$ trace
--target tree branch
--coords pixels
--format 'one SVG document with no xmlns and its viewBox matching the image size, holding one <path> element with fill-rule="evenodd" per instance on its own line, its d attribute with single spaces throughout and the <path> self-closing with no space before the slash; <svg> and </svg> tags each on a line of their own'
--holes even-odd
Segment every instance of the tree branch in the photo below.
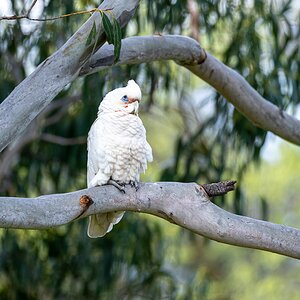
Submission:
<svg viewBox="0 0 300 300">
<path fill-rule="evenodd" d="M 213 240 L 228 244 L 264 250 L 300 259 L 300 230 L 230 213 L 218 207 L 210 201 L 207 195 L 200 186 L 194 183 L 176 183 L 159 182 L 155 183 L 142 183 L 139 190 L 126 186 L 126 194 L 121 193 L 112 186 L 104 186 L 63 194 L 48 195 L 35 198 L 22 198 L 0 197 L 0 209 L 1 213 L 0 222 L 1 227 L 12 228 L 43 229 L 66 224 L 79 218 L 83 218 L 93 214 L 123 210 L 147 213 L 157 216 Z"/>
<path fill-rule="evenodd" d="M 280 109 L 275 105 L 263 98 L 257 91 L 253 89 L 243 77 L 233 70 L 222 63 L 211 55 L 206 53 L 195 40 L 182 36 L 167 36 L 132 37 L 123 40 L 120 59 L 117 65 L 128 64 L 139 64 L 145 62 L 168 60 L 173 60 L 183 66 L 208 83 L 212 86 L 231 103 L 251 122 L 256 126 L 268 131 L 270 131 L 284 139 L 295 144 L 300 145 L 300 121 Z M 93 73 L 111 67 L 114 61 L 113 54 L 113 46 L 109 45 L 105 45 L 96 52 L 82 69 L 80 73 L 81 76 Z"/>
<path fill-rule="evenodd" d="M 51 134 L 46 133 L 42 133 L 40 137 L 41 140 L 44 141 L 56 144 L 63 146 L 85 144 L 87 140 L 87 138 L 86 136 L 82 136 L 70 138 L 67 138 Z"/>
<path fill-rule="evenodd" d="M 30 14 L 37 1 L 38 0 L 33 0 L 26 14 L 26 15 L 28 18 Z"/>
<path fill-rule="evenodd" d="M 200 46 L 198 42 L 188 37 L 173 35 L 168 35 L 164 36 L 158 35 L 153 36 L 137 37 L 130 37 L 122 40 L 122 46 L 119 61 L 115 64 L 114 64 L 113 45 L 105 45 L 92 55 L 88 62 L 84 65 L 79 74 L 81 76 L 87 75 L 110 68 L 114 65 L 135 64 L 148 63 L 148 62 L 157 61 L 173 60 L 182 65 L 196 65 L 204 61 L 206 57 L 205 51 Z"/>
<path fill-rule="evenodd" d="M 18 85 L 12 92 L 0 105 L 0 126 L 1 130 L 0 141 L 0 152 L 18 135 L 25 129 L 28 125 L 52 100 L 66 85 L 74 80 L 78 75 L 80 69 L 91 55 L 91 53 L 95 46 L 95 40 L 88 44 L 87 43 L 94 24 L 96 25 L 97 31 L 99 37 L 97 41 L 97 50 L 105 41 L 105 36 L 99 12 L 95 12 L 80 28 L 61 48 L 39 65 L 35 71 Z M 104 0 L 98 9 L 102 10 L 111 9 L 111 13 L 119 22 L 123 27 L 130 19 L 135 11 L 139 1 L 135 0 L 121 1 L 123 0 Z"/>
<path fill-rule="evenodd" d="M 28 13 L 20 15 L 2 16 L 0 17 L 0 21 L 5 20 L 15 20 L 26 19 L 32 21 L 44 22 L 48 21 L 52 21 L 68 17 L 84 14 L 90 14 L 96 12 L 112 11 L 111 10 L 111 8 L 109 8 L 101 10 L 98 8 L 94 8 L 89 10 L 81 11 L 77 11 L 67 14 L 56 16 L 44 18 L 31 18 L 29 15 L 34 5 L 36 4 L 37 0 L 34 0 L 27 12 Z"/>
<path fill-rule="evenodd" d="M 27 19 L 31 20 L 31 18 L 29 16 L 31 12 L 37 1 L 38 0 L 33 0 L 29 8 L 26 13 L 18 16 L 17 15 L 7 16 L 0 16 L 0 21 L 3 20 L 17 20 L 26 18 Z"/>
</svg>

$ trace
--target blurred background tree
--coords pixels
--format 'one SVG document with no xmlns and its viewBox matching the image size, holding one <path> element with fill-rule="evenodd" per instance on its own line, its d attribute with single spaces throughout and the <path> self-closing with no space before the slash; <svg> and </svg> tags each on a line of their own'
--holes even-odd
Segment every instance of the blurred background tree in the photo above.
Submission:
<svg viewBox="0 0 300 300">
<path fill-rule="evenodd" d="M 65 88 L 21 136 L 0 154 L 0 195 L 36 196 L 41 194 L 73 191 L 86 187 L 86 135 L 96 116 L 99 102 L 108 91 L 126 83 L 129 78 L 136 79 L 141 86 L 144 96 L 141 115 L 147 129 L 149 141 L 153 148 L 155 161 L 149 167 L 142 181 L 182 181 L 211 182 L 231 178 L 240 180 L 234 196 L 215 200 L 228 210 L 293 226 L 300 226 L 299 217 L 299 149 L 283 143 L 254 126 L 212 89 L 175 63 L 155 63 L 134 66 L 115 67 L 110 70 L 79 79 Z M 298 299 L 300 279 L 299 264 L 294 260 L 262 252 L 219 245 L 153 217 L 127 213 L 123 221 L 109 234 L 102 239 L 90 240 L 86 234 L 86 219 L 57 229 L 38 231 L 0 230 L 0 298 L 5 299 L 137 299 L 141 298 L 158 299 Z M 163 33 L 189 35 L 200 40 L 202 46 L 229 66 L 240 72 L 259 93 L 283 109 L 296 114 L 300 102 L 299 49 L 300 36 L 299 25 L 300 10 L 298 1 L 277 0 L 227 1 L 208 0 L 158 1 L 143 0 L 134 18 L 123 31 L 123 36 Z M 14 88 L 44 60 L 63 44 L 88 16 L 80 15 L 51 22 L 1 21 L 0 34 L 0 101 L 4 100 Z M 32 16 L 54 16 L 97 7 L 99 3 L 94 0 L 67 1 L 39 0 L 32 12 Z M 1 2 L 0 15 L 21 14 L 32 1 L 6 0 Z"/>
</svg>

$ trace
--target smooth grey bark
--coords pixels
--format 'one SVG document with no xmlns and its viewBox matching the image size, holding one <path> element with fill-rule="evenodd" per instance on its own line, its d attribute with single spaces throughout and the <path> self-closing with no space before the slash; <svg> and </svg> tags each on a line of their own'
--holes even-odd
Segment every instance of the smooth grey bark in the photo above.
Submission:
<svg viewBox="0 0 300 300">
<path fill-rule="evenodd" d="M 159 35 L 153 36 L 136 36 L 123 39 L 119 61 L 114 65 L 114 46 L 106 44 L 93 54 L 89 60 L 80 72 L 80 76 L 87 75 L 110 68 L 115 65 L 134 64 L 148 63 L 155 61 L 173 60 L 183 65 L 196 65 L 205 59 L 206 55 L 205 52 L 196 41 L 188 37 L 176 35 L 167 35 L 163 36 Z"/>
<path fill-rule="evenodd" d="M 95 12 L 63 46 L 52 55 L 39 65 L 35 71 L 18 85 L 12 92 L 0 105 L 0 152 L 29 125 L 29 124 L 53 99 L 66 85 L 70 83 L 77 77 L 80 70 L 91 54 L 95 41 L 86 44 L 94 23 L 99 37 L 96 49 L 105 42 L 105 37 L 99 12 Z M 119 21 L 121 26 L 124 26 L 131 18 L 139 2 L 138 0 L 129 0 L 125 1 L 119 0 L 104 0 L 99 7 L 100 10 L 110 9 L 115 18 Z M 106 15 L 111 18 L 110 14 Z"/>
<path fill-rule="evenodd" d="M 210 54 L 205 52 L 195 40 L 184 36 L 169 35 L 163 36 L 159 36 L 133 37 L 127 38 L 122 41 L 122 46 L 120 60 L 116 65 L 127 64 L 138 64 L 146 62 L 165 60 L 173 60 L 183 66 L 208 83 L 212 86 L 231 103 L 251 122 L 256 126 L 268 131 L 270 131 L 284 139 L 295 144 L 300 145 L 300 121 L 294 117 L 281 110 L 275 105 L 263 98 L 257 91 L 253 89 L 243 77 L 235 71 L 225 65 Z M 105 45 L 95 53 L 83 68 L 80 73 L 81 76 L 90 74 L 113 66 L 113 46 L 109 45 Z"/>
<path fill-rule="evenodd" d="M 48 195 L 35 198 L 22 198 L 0 197 L 0 226 L 7 228 L 21 228 L 42 229 L 62 225 L 93 214 L 121 210 L 140 212 L 151 214 L 188 229 L 198 234 L 220 242 L 238 246 L 259 249 L 281 254 L 295 258 L 300 259 L 300 230 L 230 213 L 213 204 L 202 188 L 194 183 L 178 183 L 159 182 L 155 183 L 142 183 L 137 193 L 134 188 L 126 186 L 126 195 L 111 186 L 104 186 L 63 194 Z M 82 198 L 90 198 L 93 203 L 83 207 Z"/>
</svg>

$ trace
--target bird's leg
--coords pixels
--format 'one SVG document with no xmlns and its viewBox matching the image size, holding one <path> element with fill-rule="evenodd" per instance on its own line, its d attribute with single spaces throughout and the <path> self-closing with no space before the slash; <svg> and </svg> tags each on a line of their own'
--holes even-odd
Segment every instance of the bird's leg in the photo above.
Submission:
<svg viewBox="0 0 300 300">
<path fill-rule="evenodd" d="M 110 179 L 107 183 L 108 185 L 112 185 L 117 188 L 117 189 L 125 194 L 125 191 L 124 184 L 119 183 L 116 181 L 112 179 Z"/>
<path fill-rule="evenodd" d="M 130 186 L 135 188 L 135 189 L 137 192 L 140 187 L 140 185 L 138 181 L 136 181 L 130 180 L 129 182 Z"/>
</svg>

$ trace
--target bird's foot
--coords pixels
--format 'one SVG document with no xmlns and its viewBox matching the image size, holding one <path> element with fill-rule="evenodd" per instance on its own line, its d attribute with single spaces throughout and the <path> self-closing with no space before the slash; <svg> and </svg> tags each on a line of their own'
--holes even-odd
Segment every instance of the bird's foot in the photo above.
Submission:
<svg viewBox="0 0 300 300">
<path fill-rule="evenodd" d="M 110 179 L 107 183 L 108 185 L 112 185 L 117 188 L 117 189 L 125 194 L 125 189 L 124 184 L 120 183 L 119 183 L 116 181 L 112 179 Z"/>
<path fill-rule="evenodd" d="M 135 188 L 135 189 L 137 192 L 140 187 L 140 185 L 138 181 L 136 181 L 130 180 L 129 182 L 130 186 Z"/>
</svg>

